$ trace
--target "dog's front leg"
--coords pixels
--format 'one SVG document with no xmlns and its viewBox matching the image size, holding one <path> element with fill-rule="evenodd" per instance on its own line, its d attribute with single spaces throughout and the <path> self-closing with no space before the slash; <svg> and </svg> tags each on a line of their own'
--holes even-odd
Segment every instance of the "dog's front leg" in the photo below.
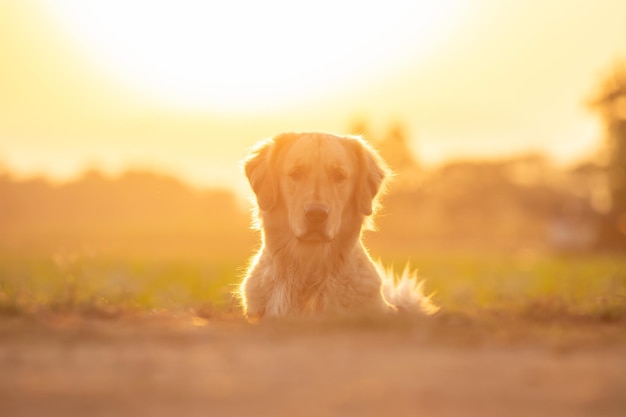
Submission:
<svg viewBox="0 0 626 417">
<path fill-rule="evenodd" d="M 248 320 L 253 321 L 260 319 L 266 315 L 266 309 L 270 293 L 266 285 L 264 285 L 262 277 L 252 272 L 243 281 L 240 288 L 240 297 L 242 301 L 242 305 L 244 310 L 244 314 Z"/>
</svg>

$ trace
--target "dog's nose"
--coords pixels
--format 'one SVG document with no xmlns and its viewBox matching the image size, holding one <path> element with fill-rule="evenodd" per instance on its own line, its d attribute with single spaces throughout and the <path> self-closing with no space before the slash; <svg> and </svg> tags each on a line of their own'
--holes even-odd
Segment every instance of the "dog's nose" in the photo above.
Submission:
<svg viewBox="0 0 626 417">
<path fill-rule="evenodd" d="M 320 223 L 326 220 L 328 216 L 329 210 L 328 206 L 324 204 L 316 203 L 311 203 L 305 206 L 305 215 L 307 220 L 312 223 Z"/>
</svg>

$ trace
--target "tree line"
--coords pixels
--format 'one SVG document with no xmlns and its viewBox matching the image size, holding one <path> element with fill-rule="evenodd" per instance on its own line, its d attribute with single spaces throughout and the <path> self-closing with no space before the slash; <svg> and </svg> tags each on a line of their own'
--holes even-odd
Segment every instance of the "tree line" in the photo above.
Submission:
<svg viewBox="0 0 626 417">
<path fill-rule="evenodd" d="M 598 86 L 589 101 L 590 108 L 603 120 L 604 132 L 600 157 L 593 156 L 565 169 L 556 167 L 548 158 L 540 154 L 517 155 L 506 158 L 478 160 L 454 160 L 432 169 L 424 169 L 410 147 L 410 136 L 403 124 L 395 123 L 380 137 L 372 135 L 363 118 L 352 124 L 351 133 L 364 134 L 379 150 L 396 174 L 377 220 L 379 231 L 367 235 L 368 244 L 379 253 L 396 254 L 426 249 L 461 250 L 546 250 L 569 251 L 626 250 L 626 65 L 616 66 Z M 131 171 L 117 177 L 108 177 L 93 170 L 72 181 L 56 185 L 43 178 L 17 179 L 0 170 L 0 253 L 46 253 L 63 248 L 84 248 L 116 254 L 140 253 L 149 255 L 246 256 L 258 243 L 258 236 L 250 227 L 250 208 L 242 204 L 230 189 L 198 190 L 172 177 L 151 172 Z"/>
</svg>

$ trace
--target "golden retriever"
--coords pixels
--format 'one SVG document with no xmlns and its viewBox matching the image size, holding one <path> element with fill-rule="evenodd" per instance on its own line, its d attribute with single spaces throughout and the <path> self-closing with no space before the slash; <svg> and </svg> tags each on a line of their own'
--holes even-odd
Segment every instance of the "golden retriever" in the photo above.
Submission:
<svg viewBox="0 0 626 417">
<path fill-rule="evenodd" d="M 416 311 L 432 313 L 437 310 L 422 293 L 421 283 L 407 272 L 398 280 L 372 261 L 361 241 L 361 235 L 377 207 L 377 198 L 389 175 L 385 163 L 367 143 L 358 137 L 316 133 L 285 133 L 257 144 L 245 161 L 245 172 L 256 197 L 256 220 L 262 235 L 262 246 L 252 260 L 238 291 L 247 318 L 298 316 L 316 314 L 355 314 L 394 311 Z"/>
</svg>

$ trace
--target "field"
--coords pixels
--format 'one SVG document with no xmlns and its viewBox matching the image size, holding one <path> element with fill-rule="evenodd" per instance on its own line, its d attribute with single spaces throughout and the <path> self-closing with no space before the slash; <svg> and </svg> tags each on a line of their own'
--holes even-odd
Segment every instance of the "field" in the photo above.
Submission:
<svg viewBox="0 0 626 417">
<path fill-rule="evenodd" d="M 246 259 L 213 260 L 199 259 L 119 259 L 61 252 L 52 258 L 3 257 L 0 263 L 0 416 L 147 415 L 257 415 L 280 416 L 356 415 L 503 416 L 624 416 L 626 407 L 626 259 L 614 256 L 572 256 L 468 254 L 423 254 L 411 258 L 441 311 L 434 317 L 367 317 L 336 320 L 293 320 L 248 324 L 241 318 L 230 294 Z M 388 256 L 383 261 L 401 270 L 404 261 Z"/>
</svg>

